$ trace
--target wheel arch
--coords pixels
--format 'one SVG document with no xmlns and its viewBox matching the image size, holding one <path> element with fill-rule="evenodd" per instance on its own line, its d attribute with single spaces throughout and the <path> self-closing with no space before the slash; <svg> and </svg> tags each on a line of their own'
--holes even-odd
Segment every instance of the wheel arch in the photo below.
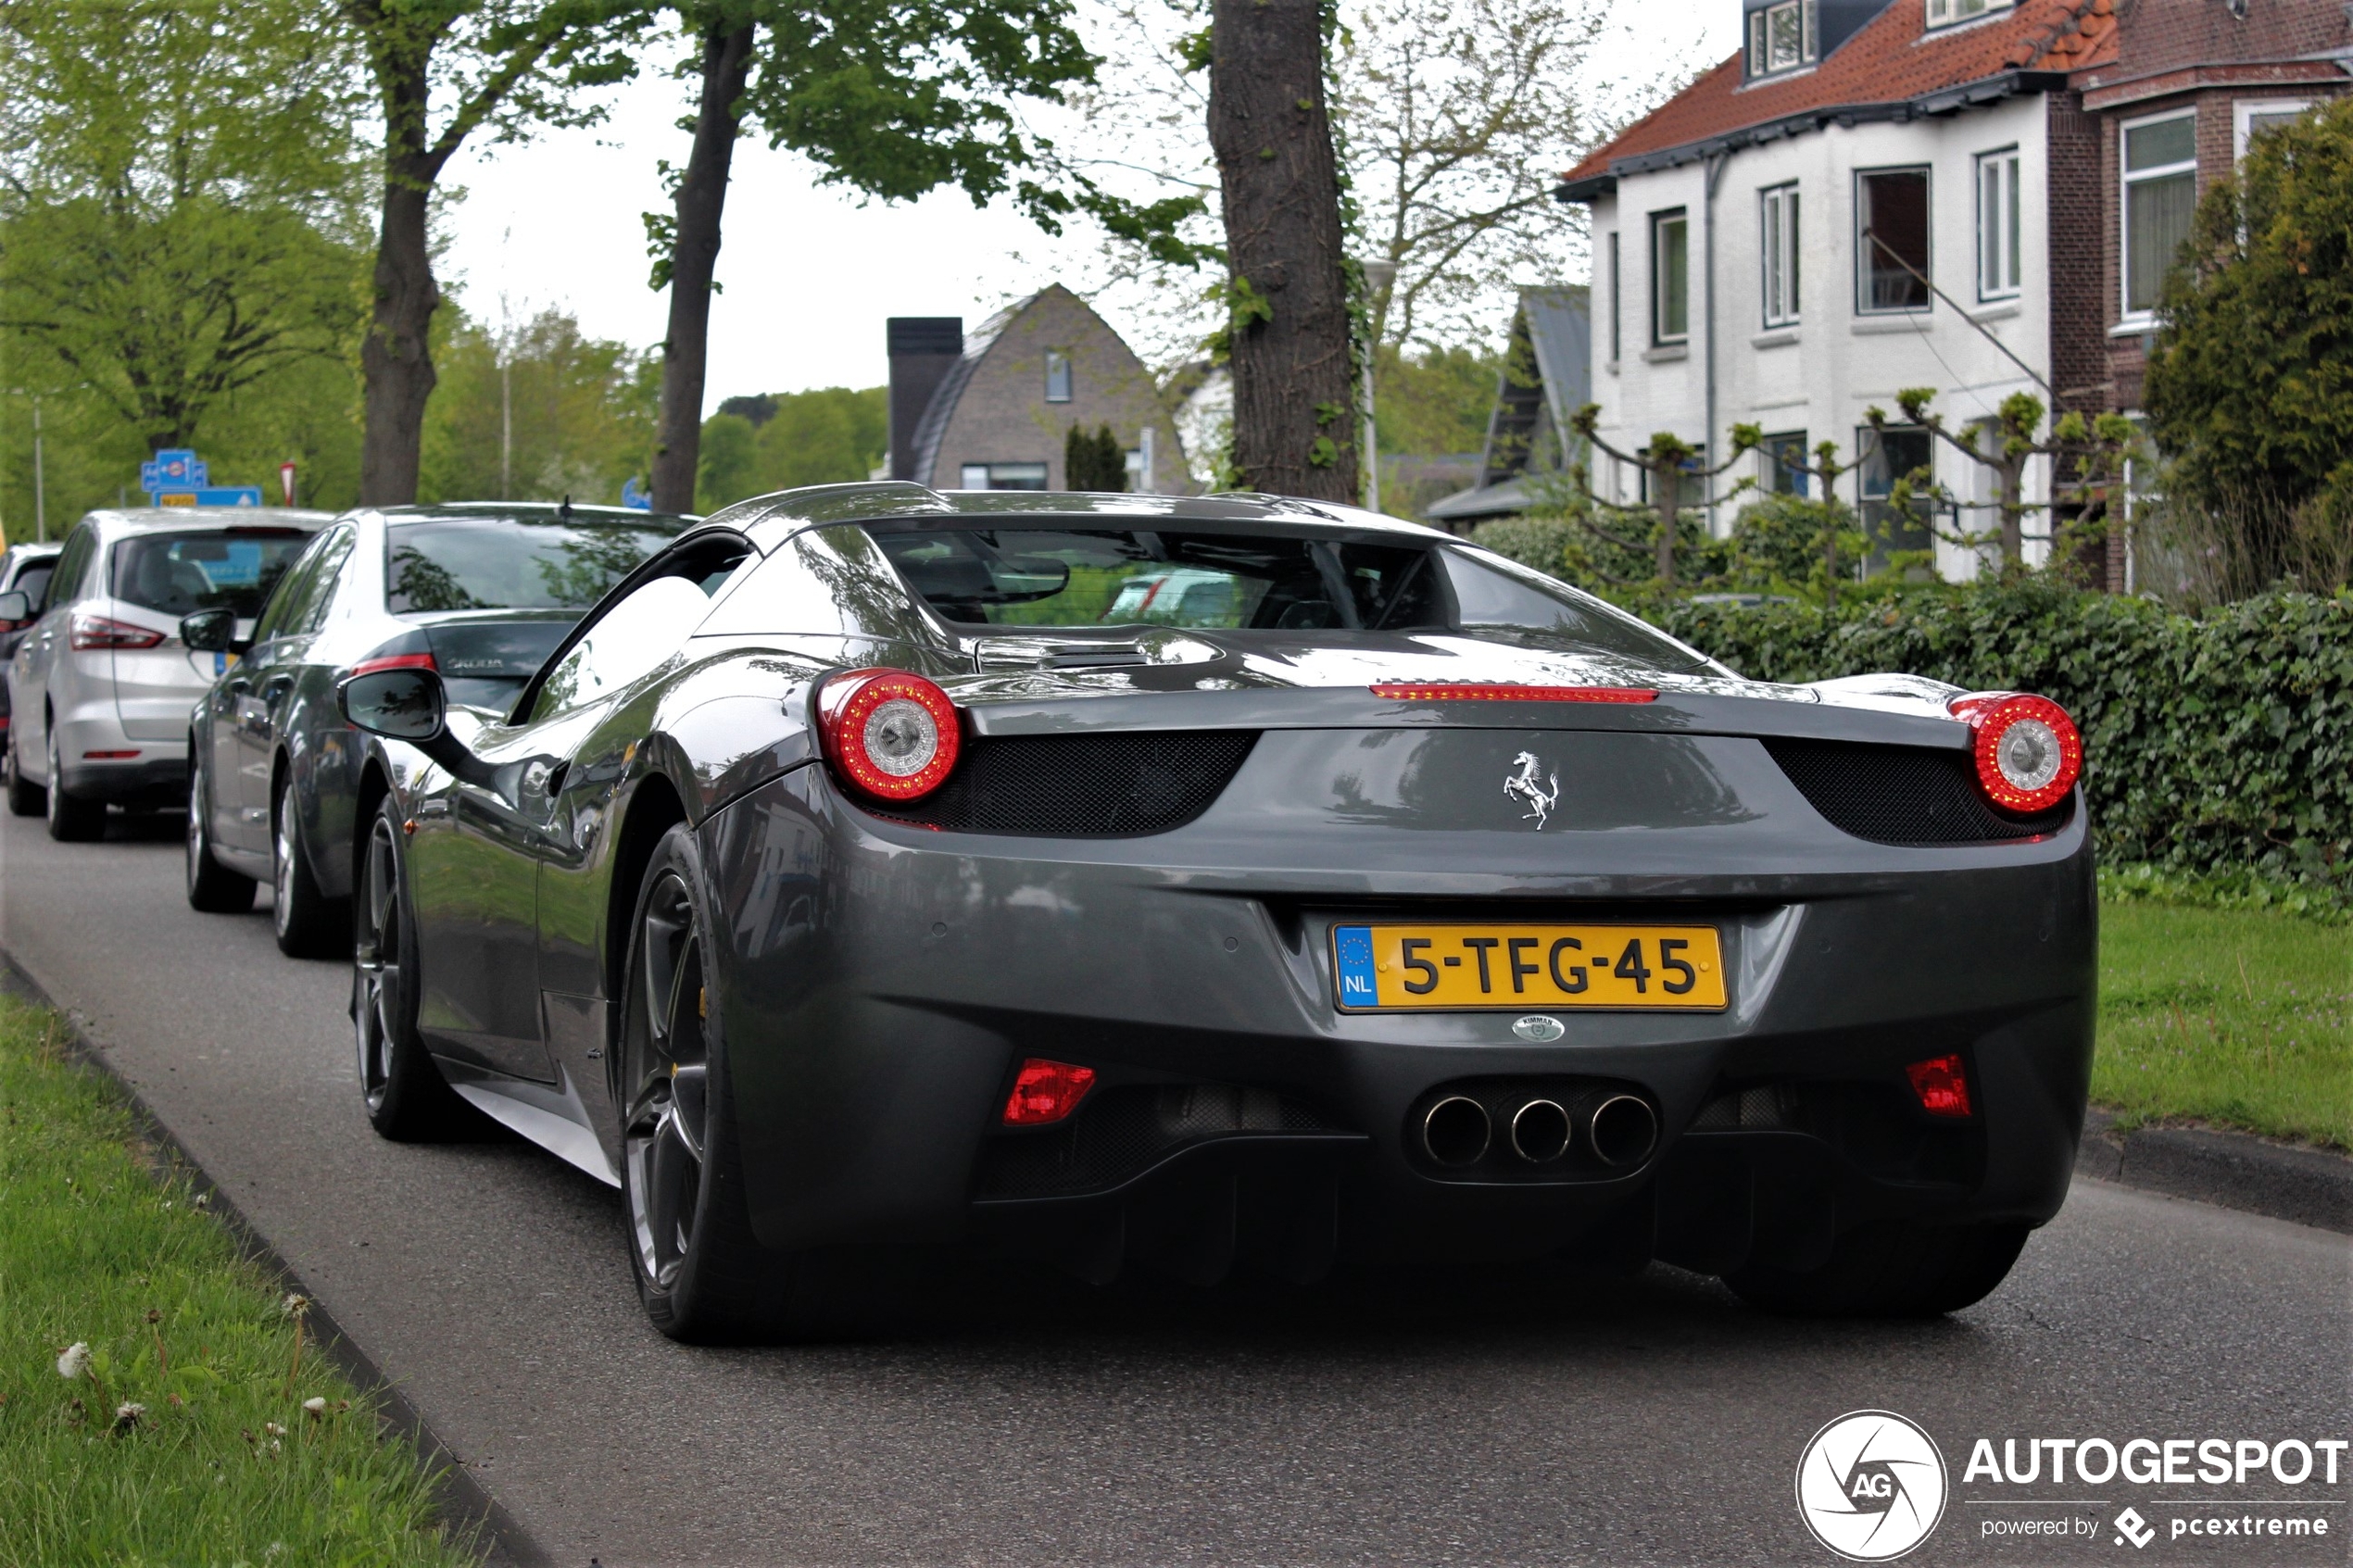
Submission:
<svg viewBox="0 0 2353 1568">
<path fill-rule="evenodd" d="M 615 840 L 607 897 L 605 951 L 602 955 L 603 978 L 608 1000 L 618 1007 L 623 968 L 627 960 L 627 932 L 645 872 L 661 837 L 671 827 L 689 821 L 684 795 L 668 773 L 657 768 L 647 772 L 631 790 Z"/>
</svg>

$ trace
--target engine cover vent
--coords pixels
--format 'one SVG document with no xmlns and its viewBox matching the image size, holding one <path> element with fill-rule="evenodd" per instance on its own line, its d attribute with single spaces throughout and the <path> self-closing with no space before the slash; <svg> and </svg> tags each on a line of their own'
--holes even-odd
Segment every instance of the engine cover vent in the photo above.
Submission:
<svg viewBox="0 0 2353 1568">
<path fill-rule="evenodd" d="M 1258 737 L 1256 732 L 1207 731 L 1200 732 L 1114 732 L 1085 734 L 977 737 L 970 741 L 957 769 L 932 797 L 879 814 L 947 831 L 1048 836 L 1127 836 L 1165 832 L 1190 822 L 1208 809 L 1241 766 Z"/>
<path fill-rule="evenodd" d="M 1969 752 L 1769 736 L 1762 742 L 1790 779 L 1821 815 L 1844 833 L 1877 843 L 1917 847 L 2013 841 L 2051 834 L 2066 824 L 2070 803 L 2030 816 L 2016 816 L 1992 807 L 1978 788 Z"/>
</svg>

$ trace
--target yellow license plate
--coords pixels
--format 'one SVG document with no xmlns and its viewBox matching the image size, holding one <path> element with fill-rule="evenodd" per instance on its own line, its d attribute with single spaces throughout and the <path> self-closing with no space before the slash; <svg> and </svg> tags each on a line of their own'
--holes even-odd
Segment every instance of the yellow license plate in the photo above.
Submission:
<svg viewBox="0 0 2353 1568">
<path fill-rule="evenodd" d="M 1336 924 L 1332 932 L 1335 972 L 1341 1010 L 1596 1008 L 1716 1010 L 1728 1005 L 1718 929 L 1703 925 L 1447 924 Z"/>
</svg>

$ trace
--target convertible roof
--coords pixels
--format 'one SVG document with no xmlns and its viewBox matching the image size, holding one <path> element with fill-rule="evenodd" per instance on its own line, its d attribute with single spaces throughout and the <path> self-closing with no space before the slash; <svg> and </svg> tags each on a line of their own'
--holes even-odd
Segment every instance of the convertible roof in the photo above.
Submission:
<svg viewBox="0 0 2353 1568">
<path fill-rule="evenodd" d="M 937 491 L 908 482 L 875 482 L 807 487 L 749 499 L 717 511 L 686 532 L 717 528 L 747 534 L 764 554 L 790 533 L 823 524 L 878 522 L 925 518 L 972 519 L 994 516 L 1095 518 L 1130 527 L 1146 522 L 1323 522 L 1421 539 L 1448 537 L 1441 531 L 1344 505 L 1252 493 L 1227 493 L 1201 496 L 1030 491 Z"/>
</svg>

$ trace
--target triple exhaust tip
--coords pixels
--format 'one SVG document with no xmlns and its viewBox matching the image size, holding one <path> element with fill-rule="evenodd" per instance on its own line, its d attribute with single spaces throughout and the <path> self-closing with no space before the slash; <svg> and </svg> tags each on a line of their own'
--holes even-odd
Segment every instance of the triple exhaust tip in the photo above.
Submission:
<svg viewBox="0 0 2353 1568">
<path fill-rule="evenodd" d="M 1572 1109 L 1548 1098 L 1531 1098 L 1514 1108 L 1506 1131 L 1507 1148 L 1519 1160 L 1535 1165 L 1549 1164 L 1565 1157 L 1580 1143 L 1605 1167 L 1621 1168 L 1642 1162 L 1655 1147 L 1658 1132 L 1657 1117 L 1646 1101 L 1633 1095 L 1620 1093 L 1582 1096 Z M 1440 1166 L 1459 1168 L 1476 1163 L 1487 1154 L 1495 1132 L 1486 1106 L 1466 1096 L 1452 1094 L 1434 1102 L 1422 1120 L 1421 1135 L 1426 1153 Z"/>
</svg>

